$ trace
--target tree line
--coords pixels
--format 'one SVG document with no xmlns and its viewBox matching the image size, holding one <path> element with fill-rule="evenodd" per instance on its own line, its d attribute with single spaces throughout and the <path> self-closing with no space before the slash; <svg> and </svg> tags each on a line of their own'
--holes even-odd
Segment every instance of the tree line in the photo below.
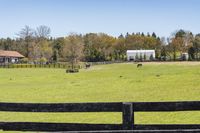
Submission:
<svg viewBox="0 0 200 133">
<path fill-rule="evenodd" d="M 63 62 L 68 61 L 72 63 L 72 65 L 79 61 L 92 62 L 107 61 L 126 60 L 126 51 L 129 50 L 152 49 L 156 51 L 156 60 L 163 60 L 161 61 L 170 60 L 179 60 L 181 55 L 184 53 L 189 53 L 189 60 L 200 60 L 200 34 L 195 35 L 191 32 L 182 29 L 175 32 L 168 38 L 161 38 L 157 36 L 154 32 L 152 34 L 148 33 L 147 34 L 141 33 L 128 33 L 125 35 L 119 35 L 119 37 L 114 37 L 104 33 L 88 33 L 83 35 L 81 34 L 72 33 L 65 37 L 55 38 L 51 37 L 51 29 L 47 26 L 43 25 L 33 29 L 28 26 L 26 26 L 20 30 L 15 39 L 7 38 L 0 38 L 0 49 L 5 50 L 14 50 L 19 52 L 26 57 L 23 61 L 30 62 Z"/>
</svg>

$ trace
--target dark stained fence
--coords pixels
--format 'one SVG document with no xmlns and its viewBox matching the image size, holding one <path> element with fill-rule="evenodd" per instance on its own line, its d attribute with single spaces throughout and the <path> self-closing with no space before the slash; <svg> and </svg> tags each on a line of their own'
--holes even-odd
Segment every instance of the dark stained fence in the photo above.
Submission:
<svg viewBox="0 0 200 133">
<path fill-rule="evenodd" d="M 58 68 L 65 69 L 69 69 L 72 67 L 68 64 L 0 64 L 0 68 Z M 80 69 L 81 67 L 82 66 L 78 65 L 74 67 Z"/>
<path fill-rule="evenodd" d="M 177 124 L 171 125 L 140 125 L 134 124 L 134 112 L 151 112 L 186 111 L 200 111 L 200 102 L 196 101 L 191 101 L 189 102 L 136 102 L 120 103 L 122 102 L 116 103 L 56 103 L 52 104 L 34 103 L 0 103 L 0 111 L 15 112 L 122 112 L 122 118 L 123 124 L 90 124 L 82 123 L 84 124 L 68 123 L 51 123 L 29 122 L 0 122 L 0 129 L 8 131 L 65 131 L 88 132 L 137 132 L 141 133 L 154 132 L 200 132 L 200 124 L 187 125 L 189 124 L 181 125 L 175 125 Z"/>
<path fill-rule="evenodd" d="M 71 66 L 69 64 L 65 63 L 61 63 L 47 64 L 10 64 L 0 63 L 0 68 L 58 68 L 71 69 Z M 106 61 L 102 62 L 86 62 L 89 64 L 93 66 L 94 65 L 102 65 L 109 64 L 120 63 L 124 63 L 127 61 Z M 74 67 L 78 69 L 82 68 L 85 68 L 85 64 L 81 64 Z"/>
<path fill-rule="evenodd" d="M 94 65 L 102 65 L 109 64 L 120 63 L 124 63 L 128 61 L 104 61 L 102 62 L 88 62 L 89 64 Z"/>
</svg>

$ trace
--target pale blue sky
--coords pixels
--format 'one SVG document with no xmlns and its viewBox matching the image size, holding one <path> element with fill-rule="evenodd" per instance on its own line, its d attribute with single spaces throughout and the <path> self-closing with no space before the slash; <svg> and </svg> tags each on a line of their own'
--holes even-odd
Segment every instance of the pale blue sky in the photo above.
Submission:
<svg viewBox="0 0 200 133">
<path fill-rule="evenodd" d="M 64 36 L 71 32 L 83 33 L 96 32 L 103 32 L 114 36 L 118 36 L 122 33 L 143 32 L 145 33 L 150 32 L 150 33 L 155 32 L 160 36 L 168 37 L 173 32 L 178 29 L 182 29 L 189 30 L 196 34 L 196 33 L 200 33 L 200 0 L 0 0 L 0 37 L 16 37 L 16 33 L 18 33 L 25 25 L 29 25 L 30 27 L 34 28 L 40 25 L 46 25 L 50 27 L 52 31 L 51 35 L 55 37 Z"/>
</svg>

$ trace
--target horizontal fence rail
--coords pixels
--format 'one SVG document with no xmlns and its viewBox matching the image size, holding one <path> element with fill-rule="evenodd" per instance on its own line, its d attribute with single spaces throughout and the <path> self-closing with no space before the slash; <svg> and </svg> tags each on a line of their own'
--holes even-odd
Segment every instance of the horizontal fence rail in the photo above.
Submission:
<svg viewBox="0 0 200 133">
<path fill-rule="evenodd" d="M 71 65 L 67 64 L 0 64 L 0 68 L 56 68 L 67 69 L 71 69 Z M 77 66 L 74 67 L 78 69 L 79 69 L 83 67 L 81 65 L 77 65 Z"/>
<path fill-rule="evenodd" d="M 49 103 L 6 103 L 0 102 L 0 111 L 4 111 L 23 112 L 122 112 L 122 105 L 125 104 L 120 102 L 116 103 L 113 102 L 109 103 L 53 103 L 55 104 Z M 134 113 L 135 112 L 158 112 L 177 111 L 194 111 L 199 110 L 200 112 L 200 102 L 198 101 L 186 101 L 184 102 L 130 102 L 127 104 L 132 104 Z"/>
<path fill-rule="evenodd" d="M 0 103 L 0 111 L 4 111 L 19 112 L 122 112 L 122 103 L 64 103 L 50 104 L 26 103 Z"/>
<path fill-rule="evenodd" d="M 99 132 L 103 131 L 108 132 L 123 132 L 127 131 L 134 132 L 165 132 L 163 131 L 170 132 L 178 132 L 182 131 L 187 132 L 200 132 L 200 124 L 195 124 L 175 125 L 177 124 L 169 125 L 140 125 L 134 124 L 134 112 L 162 112 L 185 111 L 200 111 L 200 101 L 184 101 L 182 102 L 129 102 L 121 103 L 123 102 L 111 103 L 4 103 L 0 102 L 0 111 L 15 112 L 122 112 L 122 124 L 90 124 L 84 123 L 80 124 L 76 123 L 51 123 L 29 122 L 0 122 L 0 129 L 10 131 L 78 131 L 84 131 Z"/>
<path fill-rule="evenodd" d="M 163 132 L 169 131 L 169 133 L 173 131 L 174 132 L 175 131 L 180 133 L 180 131 L 188 131 L 193 132 L 200 131 L 200 125 L 191 124 L 189 125 L 145 125 L 134 125 L 134 129 L 132 130 L 123 130 L 121 124 L 84 124 L 64 123 L 46 123 L 28 122 L 0 122 L 0 128 L 7 131 L 50 131 L 48 132 L 57 131 L 78 131 L 75 133 L 84 131 L 89 132 L 89 131 L 98 132 L 102 132 L 100 131 L 107 132 L 115 132 L 120 131 L 118 132 L 128 131 L 133 132 L 133 131 L 141 133 L 145 132 L 146 133 L 150 131 L 155 132 Z"/>
<path fill-rule="evenodd" d="M 133 104 L 134 108 L 134 112 L 152 112 L 150 111 L 155 112 L 164 112 L 171 111 L 169 112 L 174 111 L 195 111 L 200 110 L 200 102 L 198 101 L 185 101 L 181 102 L 134 102 Z"/>
<path fill-rule="evenodd" d="M 68 63 L 58 63 L 42 64 L 10 64 L 0 63 L 0 68 L 59 68 L 70 69 L 71 67 L 72 66 Z M 86 66 L 86 64 L 90 64 L 91 66 L 96 65 L 114 64 L 115 63 L 124 63 L 128 61 L 105 61 L 103 62 L 90 62 L 80 63 L 80 64 L 75 66 L 76 69 L 85 68 Z"/>
</svg>

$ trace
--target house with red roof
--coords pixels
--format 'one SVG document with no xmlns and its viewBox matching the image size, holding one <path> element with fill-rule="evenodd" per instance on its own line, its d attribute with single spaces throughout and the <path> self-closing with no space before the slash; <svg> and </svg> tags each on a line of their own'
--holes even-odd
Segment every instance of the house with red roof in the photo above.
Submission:
<svg viewBox="0 0 200 133">
<path fill-rule="evenodd" d="M 24 58 L 24 56 L 18 52 L 16 51 L 10 51 L 0 50 L 0 63 L 18 63 L 20 59 Z"/>
</svg>

